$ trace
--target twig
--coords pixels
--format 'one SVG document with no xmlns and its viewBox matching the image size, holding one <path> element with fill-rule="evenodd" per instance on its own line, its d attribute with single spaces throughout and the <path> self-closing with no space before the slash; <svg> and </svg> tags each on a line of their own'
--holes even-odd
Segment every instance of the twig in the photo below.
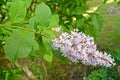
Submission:
<svg viewBox="0 0 120 80">
<path fill-rule="evenodd" d="M 22 66 L 16 62 L 15 65 L 17 67 L 21 67 L 23 71 L 28 77 L 29 78 L 32 80 L 37 80 L 33 74 L 28 68 L 27 66 L 22 67 L 24 66 Z"/>
<path fill-rule="evenodd" d="M 42 59 L 41 62 L 41 64 L 45 73 L 45 77 L 47 77 L 47 70 L 45 65 L 43 61 L 45 59 Z M 46 80 L 46 79 L 45 78 L 45 80 Z"/>
<path fill-rule="evenodd" d="M 24 27 L 14 26 L 0 26 L 0 27 L 5 28 L 15 28 L 25 30 L 38 34 L 46 38 L 49 38 L 47 36 L 41 33 L 34 30 L 29 29 Z"/>
</svg>

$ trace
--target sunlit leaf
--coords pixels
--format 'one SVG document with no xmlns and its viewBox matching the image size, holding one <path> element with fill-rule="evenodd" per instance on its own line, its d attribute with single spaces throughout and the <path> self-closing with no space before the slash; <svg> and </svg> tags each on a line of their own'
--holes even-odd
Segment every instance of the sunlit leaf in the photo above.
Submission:
<svg viewBox="0 0 120 80">
<path fill-rule="evenodd" d="M 25 2 L 26 7 L 29 8 L 29 7 L 32 2 L 32 0 L 24 0 Z"/>
<path fill-rule="evenodd" d="M 45 54 L 44 54 L 43 58 L 48 62 L 51 63 L 53 58 L 53 55 L 51 51 L 49 53 Z"/>
<path fill-rule="evenodd" d="M 49 27 L 58 27 L 59 21 L 59 15 L 57 14 L 53 14 L 51 18 Z"/>
<path fill-rule="evenodd" d="M 51 11 L 49 7 L 44 3 L 42 3 L 38 5 L 35 12 L 35 23 L 36 23 L 38 28 L 40 29 L 41 27 L 43 29 L 49 26 L 51 17 Z"/>
<path fill-rule="evenodd" d="M 12 63 L 14 63 L 18 58 L 22 58 L 28 56 L 32 49 L 33 44 L 34 40 L 33 34 L 30 32 L 22 30 L 14 30 L 10 37 L 8 39 L 7 37 L 5 48 L 5 54 Z"/>
<path fill-rule="evenodd" d="M 37 57 L 39 52 L 38 53 L 39 49 L 39 46 L 37 42 L 37 41 L 34 40 L 34 41 L 33 45 L 32 50 L 29 55 L 32 60 L 35 60 L 33 59 Z"/>
<path fill-rule="evenodd" d="M 26 15 L 26 9 L 24 1 L 20 0 L 15 0 L 17 1 L 14 0 L 11 5 L 9 11 L 9 17 L 12 24 L 16 23 L 20 23 L 23 22 Z"/>
</svg>

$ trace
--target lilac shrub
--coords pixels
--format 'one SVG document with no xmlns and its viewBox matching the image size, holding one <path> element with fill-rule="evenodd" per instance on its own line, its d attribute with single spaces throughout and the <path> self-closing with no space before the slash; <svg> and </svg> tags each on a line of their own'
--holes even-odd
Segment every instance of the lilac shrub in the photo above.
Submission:
<svg viewBox="0 0 120 80">
<path fill-rule="evenodd" d="M 101 66 L 104 66 L 109 67 L 116 64 L 114 62 L 114 59 L 111 58 L 111 55 L 106 53 L 107 52 L 102 52 L 98 50 L 96 44 L 94 42 L 94 38 L 90 36 L 83 34 L 85 33 L 79 32 L 78 33 L 78 29 L 76 29 L 72 31 L 71 32 L 70 34 L 66 32 L 62 33 L 59 37 L 52 40 L 53 44 L 53 48 L 57 50 L 58 49 L 60 49 L 61 52 L 64 57 L 66 57 L 73 62 L 77 62 L 76 63 L 80 61 L 85 65 Z"/>
</svg>

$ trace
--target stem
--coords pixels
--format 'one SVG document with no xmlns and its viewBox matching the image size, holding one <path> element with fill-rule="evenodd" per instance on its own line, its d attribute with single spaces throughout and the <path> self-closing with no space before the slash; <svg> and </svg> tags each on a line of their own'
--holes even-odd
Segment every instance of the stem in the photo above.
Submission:
<svg viewBox="0 0 120 80">
<path fill-rule="evenodd" d="M 29 79 L 33 80 L 37 80 L 33 74 L 32 71 L 30 71 L 26 65 L 24 66 L 21 65 L 16 62 L 15 65 L 17 67 L 21 67 L 23 71 L 27 76 Z"/>
<path fill-rule="evenodd" d="M 45 73 L 45 77 L 47 77 L 47 70 L 43 60 L 43 57 L 41 63 L 41 64 Z M 46 78 L 44 79 L 46 80 Z"/>
<path fill-rule="evenodd" d="M 38 34 L 47 38 L 48 38 L 48 37 L 40 32 L 38 32 L 34 30 L 29 29 L 24 27 L 14 26 L 0 26 L 0 27 L 7 28 L 15 28 L 25 30 L 32 32 L 36 34 Z"/>
</svg>

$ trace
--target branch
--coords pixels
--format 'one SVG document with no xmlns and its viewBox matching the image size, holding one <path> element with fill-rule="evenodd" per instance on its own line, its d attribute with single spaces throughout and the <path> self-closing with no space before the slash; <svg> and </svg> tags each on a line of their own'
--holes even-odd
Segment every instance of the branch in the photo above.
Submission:
<svg viewBox="0 0 120 80">
<path fill-rule="evenodd" d="M 25 30 L 32 32 L 36 34 L 38 34 L 46 38 L 49 38 L 47 36 L 41 33 L 34 30 L 29 29 L 24 27 L 14 26 L 0 26 L 0 27 L 5 28 L 15 28 Z"/>
<path fill-rule="evenodd" d="M 23 71 L 28 77 L 29 79 L 33 80 L 37 80 L 33 74 L 28 68 L 29 67 L 25 66 L 24 67 L 20 65 L 16 62 L 15 65 L 17 67 L 21 67 Z"/>
</svg>

